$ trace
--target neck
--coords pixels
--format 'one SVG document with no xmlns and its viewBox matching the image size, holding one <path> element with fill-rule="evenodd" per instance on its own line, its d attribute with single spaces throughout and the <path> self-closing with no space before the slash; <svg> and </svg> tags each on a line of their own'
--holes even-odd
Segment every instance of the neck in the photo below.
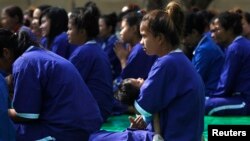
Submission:
<svg viewBox="0 0 250 141">
<path fill-rule="evenodd" d="M 140 42 L 141 39 L 138 37 L 134 39 L 133 39 L 130 44 L 131 44 L 132 47 L 136 45 L 136 44 Z"/>
<path fill-rule="evenodd" d="M 176 49 L 172 46 L 172 45 L 168 43 L 168 44 L 163 45 L 165 46 L 161 46 L 159 51 L 158 52 L 157 56 L 161 57 L 169 53 L 174 50 Z"/>
</svg>

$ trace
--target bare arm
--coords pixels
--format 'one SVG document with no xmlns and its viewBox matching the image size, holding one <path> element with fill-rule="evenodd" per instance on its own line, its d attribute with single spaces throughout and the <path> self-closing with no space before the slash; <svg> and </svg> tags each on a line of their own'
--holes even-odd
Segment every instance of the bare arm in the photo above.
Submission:
<svg viewBox="0 0 250 141">
<path fill-rule="evenodd" d="M 17 114 L 15 110 L 16 109 L 9 109 L 8 112 L 9 116 L 14 122 L 18 123 L 25 122 L 30 122 L 35 120 L 32 119 L 23 118 L 18 116 L 17 115 Z"/>
</svg>

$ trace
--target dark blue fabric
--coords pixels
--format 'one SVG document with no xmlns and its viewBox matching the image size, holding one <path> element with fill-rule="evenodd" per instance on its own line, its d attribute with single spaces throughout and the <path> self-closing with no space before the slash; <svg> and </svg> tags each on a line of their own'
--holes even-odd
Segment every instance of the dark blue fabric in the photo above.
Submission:
<svg viewBox="0 0 250 141">
<path fill-rule="evenodd" d="M 41 39 L 41 43 L 43 46 L 44 47 L 53 52 L 67 59 L 68 59 L 71 54 L 75 49 L 78 46 L 70 44 L 68 41 L 68 37 L 66 32 L 62 32 L 62 33 L 56 36 L 53 40 L 50 46 L 51 47 L 48 47 L 47 42 L 47 38 L 43 38 Z"/>
<path fill-rule="evenodd" d="M 114 79 L 120 75 L 121 71 L 121 66 L 120 61 L 116 55 L 114 51 L 114 47 L 116 42 L 117 42 L 118 38 L 115 34 L 113 35 L 112 35 L 108 38 L 107 39 L 102 41 L 103 40 L 98 40 L 98 44 L 100 44 L 100 46 L 104 51 L 108 55 L 110 63 L 111 63 L 112 73 L 112 78 Z"/>
<path fill-rule="evenodd" d="M 132 48 L 132 49 L 128 57 L 127 61 L 126 66 L 122 71 L 121 75 L 122 79 L 131 78 L 141 78 L 146 79 L 151 68 L 151 67 L 155 61 L 157 57 L 155 56 L 148 56 L 143 49 L 142 45 L 139 43 Z"/>
<path fill-rule="evenodd" d="M 128 129 L 122 132 L 113 132 L 102 130 L 92 134 L 89 139 L 89 141 L 152 141 L 153 139 L 154 133 L 150 131 L 146 130 L 136 130 L 128 128 Z"/>
<path fill-rule="evenodd" d="M 206 114 L 210 114 L 213 109 L 217 109 L 224 108 L 224 110 L 218 110 L 213 114 L 220 115 L 250 115 L 250 58 L 250 41 L 244 37 L 238 36 L 228 47 L 226 51 L 226 56 L 225 61 L 222 72 L 220 76 L 220 80 L 215 91 L 209 95 L 210 98 L 206 102 Z"/>
<path fill-rule="evenodd" d="M 34 47 L 27 51 L 14 62 L 13 67 L 13 74 L 15 90 L 13 104 L 14 108 L 18 114 L 26 118 L 30 118 L 24 115 L 28 115 L 35 114 L 40 116 L 31 123 L 23 123 L 17 125 L 17 140 L 37 140 L 49 136 L 56 138 L 56 140 L 65 141 L 73 140 L 76 141 L 87 140 L 90 133 L 97 131 L 100 128 L 102 121 L 101 115 L 97 104 L 76 68 L 67 60 L 52 52 L 39 48 Z"/>
<path fill-rule="evenodd" d="M 99 106 L 104 121 L 111 115 L 114 102 L 114 97 L 112 87 L 112 75 L 109 61 L 107 56 L 97 43 L 94 41 L 89 41 L 83 45 L 79 46 L 72 54 L 69 60 L 76 67 L 80 73 L 83 79 L 86 83 L 91 92 L 96 100 Z"/>
<path fill-rule="evenodd" d="M 209 96 L 216 96 L 214 97 L 223 96 L 229 96 L 236 92 L 238 92 L 245 96 L 250 97 L 250 45 L 250 41 L 244 37 L 240 36 L 234 40 L 227 48 L 225 61 L 222 72 L 220 76 L 220 80 L 218 85 L 216 91 Z"/>
<path fill-rule="evenodd" d="M 200 140 L 203 131 L 204 117 L 204 96 L 205 92 L 203 83 L 200 76 L 195 69 L 192 64 L 185 55 L 181 51 L 177 52 L 172 52 L 162 57 L 158 58 L 150 70 L 148 78 L 146 79 L 141 87 L 139 97 L 137 102 L 141 109 L 136 108 L 143 116 L 147 116 L 147 114 L 154 114 L 159 113 L 160 117 L 160 127 L 162 134 L 163 138 L 167 141 L 196 141 Z"/>
<path fill-rule="evenodd" d="M 213 40 L 210 35 L 205 34 L 199 43 L 194 51 L 194 55 L 192 59 L 192 63 L 193 63 L 197 71 L 201 76 L 204 82 L 205 86 L 206 95 L 208 96 L 210 93 L 215 91 L 219 80 L 221 71 L 222 71 L 222 67 L 224 63 L 225 58 L 225 54 L 224 53 L 220 48 Z"/>
<path fill-rule="evenodd" d="M 13 124 L 11 120 L 8 115 L 8 110 L 9 106 L 8 102 L 9 97 L 8 96 L 8 90 L 7 85 L 3 76 L 0 73 L 0 141 L 15 141 L 15 132 Z"/>
</svg>

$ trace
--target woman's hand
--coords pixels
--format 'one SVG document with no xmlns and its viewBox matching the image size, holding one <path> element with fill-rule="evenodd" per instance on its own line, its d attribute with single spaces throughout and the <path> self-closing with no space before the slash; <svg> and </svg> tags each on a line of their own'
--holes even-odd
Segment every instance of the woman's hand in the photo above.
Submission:
<svg viewBox="0 0 250 141">
<path fill-rule="evenodd" d="M 147 125 L 146 123 L 143 119 L 141 115 L 137 115 L 136 118 L 129 116 L 130 124 L 130 128 L 133 128 L 142 130 L 146 129 Z"/>
<path fill-rule="evenodd" d="M 124 47 L 124 43 L 118 41 L 118 42 L 115 43 L 114 51 L 116 55 L 120 61 L 122 66 L 122 69 L 125 68 L 128 55 L 129 55 L 131 49 L 128 47 L 126 48 Z"/>
</svg>

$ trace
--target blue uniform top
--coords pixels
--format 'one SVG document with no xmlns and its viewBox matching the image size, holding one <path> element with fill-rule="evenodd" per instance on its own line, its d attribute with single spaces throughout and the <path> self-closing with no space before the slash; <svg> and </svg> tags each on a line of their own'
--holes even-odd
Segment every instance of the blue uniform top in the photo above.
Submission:
<svg viewBox="0 0 250 141">
<path fill-rule="evenodd" d="M 204 85 L 199 75 L 191 63 L 185 55 L 182 52 L 177 51 L 169 53 L 169 54 L 159 58 L 154 64 L 151 69 L 148 77 L 143 84 L 140 90 L 139 98 L 135 102 L 135 107 L 147 120 L 152 114 L 159 113 L 160 117 L 160 128 L 162 132 L 163 138 L 168 141 L 196 141 L 201 140 L 201 136 L 203 131 L 204 117 Z"/>
<path fill-rule="evenodd" d="M 212 92 L 216 90 L 217 86 L 220 76 L 221 70 L 222 72 L 222 67 L 224 63 L 225 58 L 225 54 L 224 53 L 220 48 L 213 40 L 210 35 L 206 34 L 205 34 L 199 43 L 194 51 L 194 55 L 192 59 L 192 63 L 193 63 L 197 71 L 201 76 L 205 85 L 205 89 L 207 97 L 211 92 Z"/>
<path fill-rule="evenodd" d="M 113 35 L 110 36 L 110 37 L 103 41 L 98 41 L 98 42 L 103 50 L 105 51 L 103 52 L 106 52 L 109 58 L 110 64 L 111 62 L 112 74 L 112 78 L 114 79 L 120 75 L 122 68 L 121 70 L 121 65 L 119 60 L 114 51 L 114 47 L 116 42 L 117 42 L 118 38 L 115 34 Z"/>
<path fill-rule="evenodd" d="M 9 99 L 8 94 L 9 96 L 7 85 L 3 76 L 0 73 L 0 141 L 15 141 L 15 132 L 13 124 L 8 115 L 8 108 L 10 107 L 9 104 Z"/>
<path fill-rule="evenodd" d="M 141 78 L 146 79 L 151 68 L 151 67 L 155 61 L 157 57 L 155 56 L 148 56 L 143 49 L 142 45 L 139 43 L 132 48 L 132 49 L 128 57 L 127 61 L 126 66 L 122 71 L 121 75 L 122 79 L 131 78 Z"/>
<path fill-rule="evenodd" d="M 234 93 L 240 93 L 246 96 L 250 99 L 250 47 L 250 41 L 244 37 L 242 36 L 238 36 L 228 47 L 226 52 L 225 61 L 222 72 L 220 76 L 220 80 L 217 89 L 213 95 L 210 96 L 220 96 L 231 95 Z"/>
<path fill-rule="evenodd" d="M 100 128 L 102 120 L 97 104 L 76 68 L 68 61 L 61 57 L 49 51 L 32 46 L 21 56 L 13 63 L 14 93 L 13 107 L 16 111 L 18 116 L 30 119 L 34 119 L 34 121 L 30 123 L 23 123 L 17 126 L 17 140 L 23 140 L 54 139 L 64 141 L 75 140 L 73 141 L 87 140 L 89 135 Z"/>
<path fill-rule="evenodd" d="M 107 56 L 101 48 L 96 42 L 92 40 L 79 47 L 74 51 L 69 59 L 75 66 L 77 68 L 81 75 L 83 79 L 86 83 L 91 92 L 96 100 L 99 106 L 103 118 L 105 121 L 110 114 L 111 114 L 114 102 L 114 99 L 112 89 L 112 76 L 110 64 Z"/>
<path fill-rule="evenodd" d="M 76 47 L 76 46 L 69 43 L 68 41 L 68 37 L 66 32 L 62 32 L 62 33 L 56 36 L 50 46 L 49 48 L 47 45 L 47 38 L 43 38 L 41 39 L 41 43 L 43 46 L 44 47 L 61 56 L 67 59 L 69 58 L 69 57 Z"/>
</svg>

